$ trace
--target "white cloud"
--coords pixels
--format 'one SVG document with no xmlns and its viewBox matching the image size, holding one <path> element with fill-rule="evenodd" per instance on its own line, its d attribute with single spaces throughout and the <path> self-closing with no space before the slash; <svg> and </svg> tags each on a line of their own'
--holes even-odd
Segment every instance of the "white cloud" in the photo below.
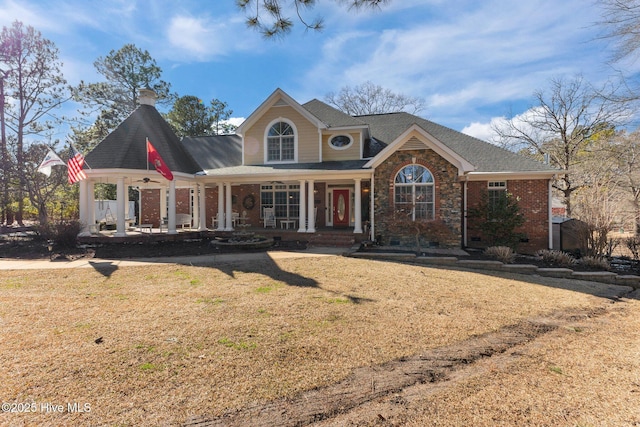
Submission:
<svg viewBox="0 0 640 427">
<path fill-rule="evenodd" d="M 520 114 L 518 114 L 511 118 L 503 117 L 492 117 L 489 122 L 482 123 L 480 122 L 474 122 L 469 125 L 464 127 L 461 132 L 474 137 L 493 143 L 498 144 L 500 140 L 499 136 L 495 129 L 502 129 L 506 131 L 509 127 L 518 129 L 523 133 L 531 136 L 535 138 L 542 138 L 546 136 L 539 130 L 533 128 L 530 124 L 534 121 L 539 120 L 543 113 L 541 107 L 535 107 L 527 110 Z M 521 143 L 514 140 L 512 145 L 516 146 Z"/>
<path fill-rule="evenodd" d="M 460 132 L 488 142 L 492 142 L 498 137 L 492 127 L 491 123 L 484 123 L 474 122 L 467 126 L 462 129 Z M 492 119 L 491 122 L 492 122 L 498 119 Z"/>
<path fill-rule="evenodd" d="M 169 41 L 173 47 L 182 50 L 186 56 L 190 56 L 199 60 L 204 60 L 224 53 L 223 47 L 212 30 L 212 25 L 202 18 L 196 18 L 185 16 L 175 16 L 171 21 L 168 28 L 167 35 Z"/>
<path fill-rule="evenodd" d="M 411 9 L 402 11 L 405 19 L 401 25 L 382 25 L 379 31 L 364 31 L 336 32 L 336 36 L 328 38 L 322 51 L 322 57 L 303 79 L 313 87 L 305 87 L 306 92 L 316 88 L 316 93 L 371 81 L 396 92 L 427 99 L 428 111 L 451 121 L 461 122 L 465 117 L 478 116 L 477 111 L 485 107 L 530 99 L 534 91 L 545 87 L 551 77 L 563 74 L 585 73 L 586 77 L 596 76 L 602 79 L 602 73 L 594 65 L 601 61 L 603 54 L 593 36 L 596 31 L 592 24 L 596 18 L 597 8 L 591 7 L 575 13 L 576 7 L 582 3 L 576 0 L 560 3 L 549 0 L 534 3 L 493 0 L 485 2 L 463 1 L 461 5 L 446 7 L 436 1 L 414 3 Z M 575 50 L 578 43 L 583 49 L 578 56 Z M 384 16 L 386 12 L 384 8 L 379 15 Z"/>
<path fill-rule="evenodd" d="M 231 124 L 235 126 L 238 126 L 243 123 L 246 119 L 245 117 L 232 117 L 224 122 Z"/>
</svg>

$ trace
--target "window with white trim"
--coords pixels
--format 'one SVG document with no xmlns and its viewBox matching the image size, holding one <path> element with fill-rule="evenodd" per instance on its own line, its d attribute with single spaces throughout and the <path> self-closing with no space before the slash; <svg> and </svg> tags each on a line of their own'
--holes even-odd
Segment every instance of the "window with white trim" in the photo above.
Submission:
<svg viewBox="0 0 640 427">
<path fill-rule="evenodd" d="M 507 185 L 506 181 L 488 181 L 488 203 L 489 207 L 494 208 L 498 205 L 503 198 L 506 197 L 507 191 Z"/>
<path fill-rule="evenodd" d="M 333 149 L 338 150 L 343 150 L 348 148 L 353 144 L 353 140 L 350 135 L 341 134 L 333 136 L 329 139 L 329 144 Z"/>
<path fill-rule="evenodd" d="M 269 208 L 273 206 L 276 218 L 298 218 L 300 206 L 300 188 L 299 184 L 266 184 L 261 186 L 261 192 L 260 196 L 261 206 L 261 217 L 265 207 Z"/>
<path fill-rule="evenodd" d="M 275 123 L 269 128 L 266 139 L 267 151 L 267 162 L 282 162 L 295 160 L 295 131 L 292 125 L 284 121 L 280 121 Z"/>
<path fill-rule="evenodd" d="M 429 170 L 422 166 L 417 164 L 407 165 L 397 173 L 394 182 L 394 199 L 396 211 L 401 211 L 405 212 L 410 216 L 412 220 L 421 219 L 425 219 L 429 220 L 434 219 L 435 199 L 434 184 L 434 180 L 433 176 Z"/>
</svg>

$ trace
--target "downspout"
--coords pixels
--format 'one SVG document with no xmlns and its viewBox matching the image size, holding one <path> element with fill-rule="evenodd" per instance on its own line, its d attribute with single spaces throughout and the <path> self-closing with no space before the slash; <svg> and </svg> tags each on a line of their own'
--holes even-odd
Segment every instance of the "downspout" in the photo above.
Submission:
<svg viewBox="0 0 640 427">
<path fill-rule="evenodd" d="M 552 181 L 550 178 L 548 181 L 548 248 L 553 250 L 553 233 L 552 210 Z"/>
<path fill-rule="evenodd" d="M 369 238 L 373 243 L 375 235 L 375 210 L 374 212 L 375 204 L 375 169 L 371 173 L 371 178 L 370 193 L 371 191 L 370 200 L 370 228 L 369 232 L 370 234 Z"/>
<path fill-rule="evenodd" d="M 464 247 L 468 247 L 467 216 L 467 204 L 468 184 L 467 177 L 466 175 L 463 184 L 463 243 Z"/>
</svg>

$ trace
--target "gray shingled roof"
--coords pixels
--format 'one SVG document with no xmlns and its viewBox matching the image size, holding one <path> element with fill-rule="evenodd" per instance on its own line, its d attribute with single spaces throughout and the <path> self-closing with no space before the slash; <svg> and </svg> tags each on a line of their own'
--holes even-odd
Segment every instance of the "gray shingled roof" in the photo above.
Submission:
<svg viewBox="0 0 640 427">
<path fill-rule="evenodd" d="M 311 173 L 321 171 L 333 171 L 356 170 L 361 169 L 366 164 L 367 160 L 352 160 L 348 161 L 334 161 L 319 163 L 301 163 L 265 165 L 250 165 L 236 166 L 218 169 L 207 170 L 207 175 L 237 175 L 241 176 L 259 174 L 270 174 L 274 173 L 283 174 L 289 173 L 298 175 L 305 172 Z"/>
<path fill-rule="evenodd" d="M 477 172 L 517 172 L 548 171 L 553 170 L 550 166 L 533 160 L 481 140 L 408 113 L 401 112 L 385 114 L 361 116 L 356 117 L 369 124 L 372 136 L 376 139 L 388 145 L 395 140 L 410 127 L 415 124 L 437 139 L 460 156 L 475 166 Z"/>
<path fill-rule="evenodd" d="M 242 164 L 242 138 L 237 135 L 215 135 L 213 136 L 185 137 L 180 141 L 185 148 L 197 162 L 202 170 L 207 170 L 238 166 Z"/>
<path fill-rule="evenodd" d="M 323 102 L 316 99 L 314 99 L 302 105 L 304 108 L 324 123 L 330 128 L 352 126 L 366 126 L 366 123 L 339 110 Z"/>
<path fill-rule="evenodd" d="M 92 169 L 130 169 L 139 170 L 154 169 L 153 165 L 148 165 L 147 161 L 146 140 L 147 136 L 171 171 L 192 174 L 203 170 L 184 147 L 169 125 L 155 108 L 149 105 L 139 105 L 136 110 L 94 148 L 86 157 L 86 162 Z"/>
</svg>

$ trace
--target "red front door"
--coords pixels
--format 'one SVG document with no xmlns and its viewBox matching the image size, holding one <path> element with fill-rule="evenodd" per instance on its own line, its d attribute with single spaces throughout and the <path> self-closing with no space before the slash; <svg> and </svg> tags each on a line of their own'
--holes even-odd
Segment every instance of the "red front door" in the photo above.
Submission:
<svg viewBox="0 0 640 427">
<path fill-rule="evenodd" d="M 349 227 L 349 214 L 350 210 L 349 203 L 349 197 L 350 193 L 348 189 L 334 189 L 333 192 L 333 227 Z"/>
</svg>

